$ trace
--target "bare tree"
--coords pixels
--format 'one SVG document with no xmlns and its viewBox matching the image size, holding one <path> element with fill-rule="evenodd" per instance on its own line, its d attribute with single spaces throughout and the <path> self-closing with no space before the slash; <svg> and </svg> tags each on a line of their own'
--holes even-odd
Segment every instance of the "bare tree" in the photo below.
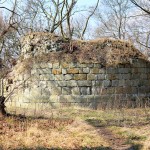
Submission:
<svg viewBox="0 0 150 150">
<path fill-rule="evenodd" d="M 143 11 L 149 15 L 150 15 L 150 1 L 148 0 L 130 0 L 135 6 L 139 8 Z"/>
<path fill-rule="evenodd" d="M 104 8 L 99 8 L 95 14 L 95 17 L 98 21 L 98 26 L 99 26 L 95 31 L 98 37 L 112 37 L 118 39 L 126 39 L 127 34 L 127 26 L 128 12 L 130 8 L 130 5 L 128 0 L 104 0 L 106 1 L 102 1 L 103 7 Z"/>
<path fill-rule="evenodd" d="M 6 74 L 6 70 L 5 70 L 6 65 L 5 64 L 7 63 L 5 58 L 6 54 L 8 56 L 10 56 L 9 49 L 6 49 L 9 47 L 5 46 L 8 44 L 9 38 L 6 36 L 10 35 L 9 36 L 13 34 L 13 33 L 17 31 L 17 23 L 15 19 L 14 18 L 15 15 L 19 15 L 16 12 L 17 0 L 15 0 L 14 4 L 12 9 L 10 9 L 6 7 L 0 6 L 0 9 L 4 9 L 8 11 L 9 11 L 10 15 L 9 19 L 7 20 L 6 21 L 1 13 L 0 18 L 0 58 L 1 62 L 0 69 L 0 80 L 1 84 L 0 84 L 2 87 L 1 86 L 0 105 L 0 116 L 2 116 L 6 115 L 5 106 L 5 99 L 3 91 L 3 78 L 4 78 Z M 3 56 L 3 60 L 2 58 Z"/>
</svg>

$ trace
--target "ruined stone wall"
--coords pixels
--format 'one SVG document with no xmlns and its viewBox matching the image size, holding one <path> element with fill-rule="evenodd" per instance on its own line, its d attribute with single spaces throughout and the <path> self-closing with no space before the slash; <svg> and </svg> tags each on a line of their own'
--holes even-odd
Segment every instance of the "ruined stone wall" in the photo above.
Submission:
<svg viewBox="0 0 150 150">
<path fill-rule="evenodd" d="M 31 33 L 22 38 L 21 43 L 22 51 L 21 56 L 14 67 L 5 80 L 5 94 L 7 98 L 7 108 L 41 108 L 55 108 L 63 106 L 75 106 L 88 107 L 96 109 L 102 108 L 131 107 L 141 106 L 149 103 L 150 89 L 150 63 L 145 56 L 141 53 L 131 44 L 120 40 L 100 39 L 93 41 L 76 41 L 67 39 L 48 33 L 42 33 L 38 32 L 36 33 Z"/>
<path fill-rule="evenodd" d="M 133 59 L 131 64 L 125 64 L 119 65 L 115 67 L 104 67 L 99 63 L 82 63 L 76 62 L 68 63 L 64 62 L 60 63 L 49 63 L 51 62 L 34 63 L 30 70 L 27 71 L 14 76 L 7 80 L 6 93 L 13 91 L 9 101 L 8 100 L 7 107 L 28 108 L 36 106 L 37 108 L 44 107 L 50 107 L 55 108 L 58 106 L 80 106 L 93 108 L 95 109 L 108 107 L 110 108 L 124 106 L 132 106 L 141 105 L 143 101 L 141 100 L 144 98 L 150 96 L 150 63 L 143 60 Z M 140 104 L 135 102 L 140 101 Z"/>
</svg>

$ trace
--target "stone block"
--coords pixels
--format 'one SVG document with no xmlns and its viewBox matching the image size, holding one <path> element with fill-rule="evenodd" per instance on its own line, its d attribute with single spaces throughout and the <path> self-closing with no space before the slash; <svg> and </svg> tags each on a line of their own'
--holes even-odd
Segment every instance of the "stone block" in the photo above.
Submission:
<svg viewBox="0 0 150 150">
<path fill-rule="evenodd" d="M 148 75 L 147 73 L 147 78 L 150 79 L 150 72 Z"/>
<path fill-rule="evenodd" d="M 138 68 L 138 72 L 141 73 L 146 74 L 146 68 Z"/>
<path fill-rule="evenodd" d="M 140 84 L 140 80 L 136 79 L 134 80 L 130 80 L 131 84 L 131 86 L 139 86 Z"/>
<path fill-rule="evenodd" d="M 87 80 L 87 75 L 85 74 L 75 74 L 74 76 L 74 80 Z"/>
<path fill-rule="evenodd" d="M 39 81 L 39 87 L 42 88 L 46 88 L 47 86 L 47 82 L 45 81 Z"/>
<path fill-rule="evenodd" d="M 105 80 L 107 78 L 107 74 L 98 74 L 97 77 L 98 80 Z"/>
<path fill-rule="evenodd" d="M 107 88 L 106 87 L 102 87 L 100 90 L 100 95 L 107 95 Z"/>
<path fill-rule="evenodd" d="M 132 87 L 132 94 L 138 94 L 138 88 L 136 87 Z"/>
<path fill-rule="evenodd" d="M 55 87 L 51 87 L 50 92 L 51 95 L 61 95 L 62 93 L 61 87 L 59 87 L 53 86 Z"/>
<path fill-rule="evenodd" d="M 140 79 L 141 74 L 137 73 L 138 74 L 133 74 L 131 75 L 131 79 Z"/>
<path fill-rule="evenodd" d="M 95 65 L 91 63 L 87 63 L 86 66 L 90 68 L 93 68 L 94 66 Z"/>
<path fill-rule="evenodd" d="M 49 80 L 51 81 L 55 80 L 55 76 L 53 74 L 49 74 Z"/>
<path fill-rule="evenodd" d="M 37 69 L 31 69 L 31 75 L 32 75 L 37 73 Z"/>
<path fill-rule="evenodd" d="M 101 68 L 101 64 L 97 63 L 95 63 L 94 66 L 94 68 Z"/>
<path fill-rule="evenodd" d="M 33 69 L 41 68 L 40 67 L 40 63 L 34 63 L 33 65 Z"/>
<path fill-rule="evenodd" d="M 131 74 L 127 73 L 129 74 L 122 74 L 122 79 L 130 79 L 131 78 Z"/>
<path fill-rule="evenodd" d="M 106 69 L 102 68 L 100 68 L 99 71 L 100 74 L 105 74 L 106 73 Z"/>
<path fill-rule="evenodd" d="M 132 87 L 122 87 L 123 89 L 123 94 L 132 94 Z"/>
<path fill-rule="evenodd" d="M 85 86 L 84 87 L 88 86 L 92 86 L 92 81 L 82 80 L 84 81 L 77 81 L 77 86 L 83 86 L 81 87 Z"/>
<path fill-rule="evenodd" d="M 148 78 L 146 72 L 145 74 L 143 73 L 140 74 L 140 79 L 147 79 Z"/>
<path fill-rule="evenodd" d="M 66 81 L 67 85 L 67 87 L 71 87 L 78 86 L 78 85 L 77 81 L 73 80 L 69 80 L 71 81 Z"/>
<path fill-rule="evenodd" d="M 111 74 L 117 74 L 118 72 L 118 68 L 108 67 L 110 68 L 106 68 L 106 73 Z"/>
<path fill-rule="evenodd" d="M 65 76 L 64 74 L 64 79 L 67 80 L 72 80 L 73 79 L 73 75 L 71 74 L 66 74 Z"/>
<path fill-rule="evenodd" d="M 112 80 L 112 85 L 113 87 L 117 87 L 119 84 L 119 80 Z"/>
<path fill-rule="evenodd" d="M 44 96 L 45 96 L 49 98 L 50 94 L 50 89 L 48 88 L 43 88 L 41 92 L 43 97 Z"/>
<path fill-rule="evenodd" d="M 56 84 L 61 87 L 63 87 L 67 86 L 67 82 L 65 81 L 57 81 L 57 83 Z"/>
<path fill-rule="evenodd" d="M 131 80 L 125 80 L 125 86 L 132 86 L 132 84 Z"/>
<path fill-rule="evenodd" d="M 103 86 L 106 87 L 112 86 L 111 85 L 111 81 L 109 80 L 104 80 L 103 82 Z"/>
<path fill-rule="evenodd" d="M 115 94 L 127 94 L 127 92 L 124 93 L 124 88 L 122 87 L 115 87 Z"/>
<path fill-rule="evenodd" d="M 87 67 L 88 68 L 83 68 L 83 73 L 89 73 L 90 71 L 91 70 Z"/>
<path fill-rule="evenodd" d="M 53 64 L 51 63 L 47 63 L 48 68 L 52 68 L 51 69 L 53 68 Z"/>
<path fill-rule="evenodd" d="M 80 95 L 80 88 L 78 87 L 73 87 L 71 91 L 73 95 Z"/>
<path fill-rule="evenodd" d="M 109 87 L 107 90 L 107 94 L 115 94 L 115 88 L 113 87 Z"/>
<path fill-rule="evenodd" d="M 108 74 L 107 76 L 109 80 L 116 80 L 117 78 L 116 74 Z"/>
<path fill-rule="evenodd" d="M 52 73 L 52 69 L 48 68 L 43 68 L 42 70 L 41 68 L 42 74 L 48 74 Z"/>
<path fill-rule="evenodd" d="M 102 90 L 102 88 L 100 87 L 92 87 L 92 95 L 100 95 Z"/>
<path fill-rule="evenodd" d="M 41 82 L 42 81 L 46 81 L 50 80 L 50 75 L 48 74 L 41 74 L 40 77 Z"/>
<path fill-rule="evenodd" d="M 100 69 L 98 68 L 92 68 L 91 71 L 92 74 L 98 74 Z"/>
<path fill-rule="evenodd" d="M 43 74 L 43 70 L 39 68 L 37 69 L 36 70 L 36 74 L 40 74 L 39 75 Z M 33 74 L 34 74 L 34 73 L 33 72 Z"/>
<path fill-rule="evenodd" d="M 87 74 L 87 80 L 97 80 L 97 75 L 93 74 Z"/>
<path fill-rule="evenodd" d="M 61 98 L 57 95 L 51 95 L 49 98 L 50 102 L 58 103 L 60 99 Z"/>
<path fill-rule="evenodd" d="M 125 80 L 119 80 L 119 85 L 117 86 L 121 87 L 125 86 Z"/>
<path fill-rule="evenodd" d="M 62 69 L 62 74 L 67 74 L 67 70 L 66 69 Z"/>
<path fill-rule="evenodd" d="M 70 95 L 71 93 L 71 88 L 67 87 L 63 87 L 62 90 L 62 94 L 65 95 Z"/>
<path fill-rule="evenodd" d="M 138 73 L 138 68 L 132 68 L 131 73 L 136 74 Z"/>
<path fill-rule="evenodd" d="M 67 69 L 67 73 L 70 74 L 78 74 L 79 73 L 79 69 L 77 68 L 70 68 L 72 69 Z"/>
<path fill-rule="evenodd" d="M 80 63 L 82 64 L 78 63 L 78 67 L 82 68 L 86 68 L 88 64 L 84 63 Z"/>
<path fill-rule="evenodd" d="M 40 80 L 45 81 L 52 80 L 56 79 L 54 78 L 55 76 L 51 74 L 42 74 L 38 77 L 40 77 Z"/>
<path fill-rule="evenodd" d="M 61 75 L 55 75 L 55 80 L 61 81 L 64 80 L 64 75 L 60 74 Z"/>
<path fill-rule="evenodd" d="M 63 62 L 60 64 L 61 68 L 69 68 L 69 63 Z"/>
<path fill-rule="evenodd" d="M 102 86 L 103 85 L 103 81 L 92 81 L 92 86 Z"/>
<path fill-rule="evenodd" d="M 69 62 L 69 67 L 72 68 L 73 68 L 77 67 L 77 63 L 75 62 L 71 62 L 70 64 Z"/>
<path fill-rule="evenodd" d="M 52 73 L 55 75 L 57 75 L 62 74 L 62 70 L 60 69 L 52 69 Z"/>
<path fill-rule="evenodd" d="M 91 95 L 91 88 L 89 87 L 81 87 L 80 90 L 81 95 Z"/>
<path fill-rule="evenodd" d="M 118 68 L 118 72 L 122 74 L 126 73 L 130 73 L 131 72 L 131 68 Z"/>
<path fill-rule="evenodd" d="M 59 62 L 57 63 L 53 63 L 53 69 L 57 69 L 61 67 L 60 66 Z"/>
</svg>

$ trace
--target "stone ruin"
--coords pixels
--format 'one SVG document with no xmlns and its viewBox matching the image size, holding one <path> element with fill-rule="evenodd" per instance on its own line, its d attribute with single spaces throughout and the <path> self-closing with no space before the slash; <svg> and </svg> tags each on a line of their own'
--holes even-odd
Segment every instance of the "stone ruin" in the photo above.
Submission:
<svg viewBox="0 0 150 150">
<path fill-rule="evenodd" d="M 36 33 L 31 33 L 22 38 L 22 52 L 17 64 L 7 76 L 5 80 L 5 95 L 9 95 L 9 100 L 7 103 L 7 108 L 23 109 L 36 107 L 36 109 L 45 108 L 55 108 L 63 106 L 64 107 L 74 106 L 87 107 L 95 109 L 106 108 L 131 107 L 136 107 L 145 105 L 145 103 L 149 103 L 150 89 L 150 63 L 146 57 L 129 43 L 124 41 L 109 39 L 101 39 L 90 41 L 72 41 L 47 33 L 42 33 L 38 32 Z"/>
</svg>

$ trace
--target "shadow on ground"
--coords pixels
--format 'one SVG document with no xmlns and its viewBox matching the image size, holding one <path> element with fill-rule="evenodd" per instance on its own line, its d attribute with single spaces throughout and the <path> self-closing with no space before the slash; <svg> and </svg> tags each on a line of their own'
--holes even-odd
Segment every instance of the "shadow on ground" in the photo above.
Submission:
<svg viewBox="0 0 150 150">
<path fill-rule="evenodd" d="M 66 149 L 62 148 L 64 149 L 58 148 L 48 148 L 42 147 L 38 147 L 36 148 L 24 148 L 12 149 L 15 150 L 34 150 L 32 149 L 37 150 L 72 150 L 70 149 Z M 83 147 L 75 149 L 71 149 L 74 150 L 116 150 L 110 147 L 105 147 L 101 146 L 99 147 L 93 147 L 91 148 Z M 133 146 L 127 149 L 124 150 L 141 150 L 142 149 L 142 145 L 133 145 Z M 0 150 L 2 150 L 1 148 Z"/>
<path fill-rule="evenodd" d="M 132 143 L 132 142 L 128 144 L 123 144 L 127 142 L 127 139 L 120 137 L 118 137 L 112 133 L 112 132 L 107 129 L 108 126 L 111 126 L 112 124 L 111 125 L 109 123 L 105 124 L 102 122 L 100 121 L 102 120 L 94 119 L 87 119 L 86 122 L 90 125 L 91 125 L 96 128 L 97 128 L 99 134 L 103 136 L 111 146 L 111 148 L 107 148 L 111 150 L 115 150 L 117 149 L 113 147 L 117 147 L 118 150 L 141 150 L 143 146 L 144 145 L 138 144 L 136 144 Z M 97 149 L 99 150 L 99 149 L 101 150 L 101 148 L 96 148 L 98 149 L 94 148 L 97 150 Z M 122 126 L 120 125 L 116 125 L 117 126 Z M 112 125 L 114 125 L 116 124 L 114 124 Z M 105 150 L 105 148 L 103 149 Z"/>
<path fill-rule="evenodd" d="M 103 147 L 99 146 L 101 147 L 97 147 L 87 148 L 85 147 L 74 149 L 71 150 L 112 150 L 111 148 L 107 147 Z M 67 149 L 55 148 L 51 148 L 37 147 L 39 148 L 34 148 L 34 150 L 66 150 L 70 150 L 72 149 Z M 16 150 L 33 150 L 32 148 L 20 148 L 18 149 L 13 149 Z"/>
</svg>

